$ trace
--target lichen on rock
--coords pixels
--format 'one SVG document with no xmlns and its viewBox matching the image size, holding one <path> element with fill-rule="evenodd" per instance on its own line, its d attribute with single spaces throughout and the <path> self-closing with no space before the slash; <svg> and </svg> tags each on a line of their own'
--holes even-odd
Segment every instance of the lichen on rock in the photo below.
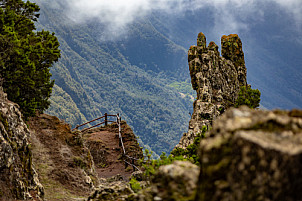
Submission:
<svg viewBox="0 0 302 201">
<path fill-rule="evenodd" d="M 242 50 L 242 43 L 238 35 L 236 34 L 231 34 L 228 36 L 223 35 L 221 39 L 222 53 L 221 51 L 222 57 L 223 57 L 228 60 L 232 61 L 236 68 L 238 74 L 238 78 L 241 85 L 246 85 L 246 69 L 245 65 L 244 54 Z"/>
</svg>

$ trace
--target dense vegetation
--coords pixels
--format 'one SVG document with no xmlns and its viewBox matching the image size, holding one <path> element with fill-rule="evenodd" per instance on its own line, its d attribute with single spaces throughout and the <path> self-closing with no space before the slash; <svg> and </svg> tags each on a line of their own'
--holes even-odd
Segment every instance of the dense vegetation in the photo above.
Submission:
<svg viewBox="0 0 302 201">
<path fill-rule="evenodd" d="M 54 82 L 50 79 L 51 75 L 49 71 L 54 62 L 56 62 L 60 56 L 59 44 L 57 39 L 54 34 L 44 30 L 36 32 L 34 22 L 37 21 L 38 17 L 39 6 L 33 3 L 27 2 L 26 3 L 21 0 L 6 0 L 0 2 L 1 7 L 0 12 L 0 73 L 3 80 L 3 86 L 4 90 L 8 95 L 9 100 L 18 103 L 24 116 L 26 117 L 35 115 L 35 111 L 38 110 L 42 112 L 48 108 L 50 104 L 49 99 Z"/>
<path fill-rule="evenodd" d="M 252 89 L 250 85 L 246 86 L 242 86 L 240 89 L 237 100 L 236 101 L 234 106 L 237 107 L 238 107 L 241 105 L 245 105 L 253 109 L 259 107 L 260 102 L 260 98 L 261 94 L 259 90 L 257 89 Z"/>
</svg>

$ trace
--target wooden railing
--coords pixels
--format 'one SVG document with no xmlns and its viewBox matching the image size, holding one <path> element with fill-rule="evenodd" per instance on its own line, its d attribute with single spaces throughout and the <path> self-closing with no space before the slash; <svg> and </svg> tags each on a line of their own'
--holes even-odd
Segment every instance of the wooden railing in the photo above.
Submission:
<svg viewBox="0 0 302 201">
<path fill-rule="evenodd" d="M 134 161 L 140 160 L 127 155 L 126 152 L 124 145 L 122 136 L 121 131 L 121 118 L 119 114 L 119 113 L 115 115 L 109 115 L 106 113 L 102 116 L 100 117 L 87 122 L 80 125 L 78 125 L 71 131 L 78 129 L 83 126 L 87 125 L 98 120 L 104 119 L 104 121 L 95 125 L 89 127 L 82 130 L 80 131 L 86 131 L 92 128 L 94 128 L 103 124 L 106 126 L 108 125 L 108 122 L 114 123 L 116 122 L 118 126 L 119 145 L 122 149 L 123 153 L 122 154 L 125 159 L 124 158 L 125 166 L 125 170 L 128 166 L 129 165 L 133 167 L 133 171 L 135 171 L 137 169 L 139 171 L 141 170 L 136 166 Z M 116 117 L 116 121 L 112 121 L 108 120 L 108 117 Z"/>
<path fill-rule="evenodd" d="M 115 123 L 113 122 L 118 122 L 118 120 L 114 121 L 110 121 L 109 122 L 108 117 L 116 117 L 118 119 L 119 114 L 115 115 L 108 115 L 106 112 L 103 117 L 102 115 L 101 117 L 100 117 L 87 122 L 80 125 L 78 125 L 73 129 L 72 130 L 72 131 L 78 129 L 83 126 L 87 125 L 98 120 L 100 120 L 104 118 L 104 121 L 93 126 L 87 127 L 89 128 L 84 128 L 82 131 L 86 130 L 99 126 L 103 124 L 106 126 L 108 125 L 108 122 Z"/>
</svg>

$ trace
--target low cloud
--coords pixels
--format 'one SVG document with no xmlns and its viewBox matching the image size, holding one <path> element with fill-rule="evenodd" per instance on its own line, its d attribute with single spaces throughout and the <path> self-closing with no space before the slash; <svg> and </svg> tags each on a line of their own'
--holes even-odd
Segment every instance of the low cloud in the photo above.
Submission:
<svg viewBox="0 0 302 201">
<path fill-rule="evenodd" d="M 139 19 L 146 17 L 154 11 L 159 11 L 176 15 L 188 10 L 196 10 L 204 8 L 212 10 L 214 20 L 213 31 L 219 35 L 226 33 L 245 31 L 249 30 L 251 24 L 261 22 L 265 13 L 270 12 L 270 5 L 277 6 L 283 11 L 285 11 L 295 22 L 296 30 L 301 30 L 302 24 L 302 0 L 269 0 L 265 1 L 259 0 L 109 0 L 66 0 L 66 4 L 68 5 L 68 16 L 78 23 L 84 23 L 88 20 L 97 20 L 106 27 L 105 32 L 110 33 L 109 35 L 114 38 L 126 32 L 128 25 Z"/>
</svg>

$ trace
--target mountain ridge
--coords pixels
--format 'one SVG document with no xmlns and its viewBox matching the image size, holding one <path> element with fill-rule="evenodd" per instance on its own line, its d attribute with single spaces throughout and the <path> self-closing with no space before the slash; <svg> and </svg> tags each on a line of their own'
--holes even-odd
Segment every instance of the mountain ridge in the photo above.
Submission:
<svg viewBox="0 0 302 201">
<path fill-rule="evenodd" d="M 188 97 L 182 98 L 180 93 L 188 95 L 194 93 L 193 89 L 182 91 L 172 83 L 185 83 L 190 84 L 186 56 L 186 51 L 198 32 L 205 29 L 204 33 L 212 40 L 217 41 L 215 38 L 218 33 L 213 34 L 210 30 L 215 19 L 206 17 L 213 11 L 202 9 L 200 11 L 189 11 L 176 15 L 155 11 L 149 15 L 138 19 L 127 27 L 111 39 L 103 37 L 105 33 L 104 25 L 98 23 L 96 18 L 79 23 L 70 18 L 66 12 L 68 6 L 62 2 L 56 1 L 51 2 L 35 0 L 41 7 L 41 14 L 40 21 L 37 25 L 40 29 L 45 28 L 55 32 L 61 42 L 62 54 L 62 60 L 51 70 L 57 85 L 51 99 L 52 107 L 47 111 L 51 114 L 60 114 L 59 116 L 73 125 L 95 118 L 106 112 L 121 113 L 141 138 L 140 143 L 160 154 L 162 151 L 169 152 L 177 143 L 183 132 L 187 131 L 187 121 L 190 117 L 192 101 Z M 301 105 L 302 101 L 301 91 L 298 86 L 301 81 L 296 77 L 301 74 L 298 69 L 300 61 L 296 55 L 289 56 L 289 52 L 282 52 L 275 37 L 274 30 L 270 30 L 271 37 L 256 30 L 251 37 L 245 33 L 240 36 L 244 43 L 243 48 L 246 54 L 245 58 L 248 69 L 248 82 L 262 92 L 261 104 L 268 109 L 277 107 L 289 109 Z M 280 40 L 286 49 L 290 49 L 293 43 L 286 38 Z M 277 62 L 281 55 L 294 60 Z M 159 114 L 152 115 L 154 109 L 159 109 Z M 263 27 L 263 23 L 259 23 L 255 27 Z M 267 36 L 274 44 L 268 44 Z M 164 116 L 159 118 L 161 122 L 156 120 L 157 115 Z M 163 121 L 169 122 L 165 127 Z M 64 100 L 59 96 L 64 94 Z M 162 145 L 152 145 L 158 142 Z M 171 115 L 174 119 L 170 123 Z M 73 106 L 66 107 L 69 103 Z M 135 115 L 137 110 L 140 115 Z M 116 100 L 115 104 L 110 100 Z M 150 109 L 144 110 L 151 105 Z"/>
</svg>

